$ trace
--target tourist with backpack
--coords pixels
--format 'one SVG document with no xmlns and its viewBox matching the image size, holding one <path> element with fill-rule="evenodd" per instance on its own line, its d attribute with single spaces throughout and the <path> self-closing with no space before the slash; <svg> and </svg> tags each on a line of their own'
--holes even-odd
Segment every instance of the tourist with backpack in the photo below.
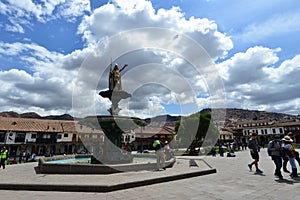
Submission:
<svg viewBox="0 0 300 200">
<path fill-rule="evenodd" d="M 269 142 L 268 147 L 268 153 L 271 157 L 275 165 L 275 171 L 274 175 L 280 179 L 281 180 L 283 180 L 283 177 L 281 172 L 282 164 L 281 150 L 282 151 L 280 140 L 280 136 L 278 135 L 279 136 L 275 136 L 275 138 Z"/>
<path fill-rule="evenodd" d="M 259 156 L 259 147 L 256 137 L 257 139 L 257 133 L 252 133 L 251 139 L 250 137 L 248 144 L 248 148 L 250 149 L 251 158 L 252 157 L 254 161 L 252 163 L 248 164 L 248 166 L 250 170 L 251 172 L 252 170 L 252 166 L 255 165 L 256 170 L 255 172 L 259 174 L 263 173 L 263 171 L 258 168 Z"/>
</svg>

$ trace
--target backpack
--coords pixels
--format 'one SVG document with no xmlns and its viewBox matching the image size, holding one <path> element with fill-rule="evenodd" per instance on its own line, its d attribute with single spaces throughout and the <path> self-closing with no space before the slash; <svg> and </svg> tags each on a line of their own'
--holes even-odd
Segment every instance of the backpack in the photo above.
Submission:
<svg viewBox="0 0 300 200">
<path fill-rule="evenodd" d="M 272 150 L 271 152 L 270 148 L 274 148 L 274 141 L 271 141 L 269 144 L 267 152 L 269 156 L 272 156 Z"/>
<path fill-rule="evenodd" d="M 282 157 L 285 158 L 293 158 L 294 157 L 293 152 L 288 149 L 287 149 L 283 147 L 282 150 Z"/>
<path fill-rule="evenodd" d="M 249 140 L 248 145 L 247 145 L 249 149 L 252 149 L 253 148 L 253 144 L 251 140 Z"/>
</svg>

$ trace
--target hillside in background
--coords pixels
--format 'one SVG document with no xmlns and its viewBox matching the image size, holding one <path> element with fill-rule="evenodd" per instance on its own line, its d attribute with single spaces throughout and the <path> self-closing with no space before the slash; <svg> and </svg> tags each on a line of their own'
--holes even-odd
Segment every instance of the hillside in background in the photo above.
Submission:
<svg viewBox="0 0 300 200">
<path fill-rule="evenodd" d="M 218 108 L 220 109 L 214 109 L 214 120 L 217 121 L 223 121 L 224 119 L 224 115 L 226 120 L 230 119 L 249 120 L 268 119 L 296 119 L 297 117 L 298 116 L 288 114 L 272 112 L 261 111 L 255 110 L 248 110 L 244 109 L 230 108 L 224 109 Z M 211 109 L 207 108 L 199 112 L 204 113 L 211 112 Z"/>
<path fill-rule="evenodd" d="M 148 123 L 159 122 L 174 122 L 179 121 L 181 120 L 181 116 L 177 116 L 165 115 L 158 115 L 160 116 L 156 116 L 152 118 L 148 118 L 144 120 Z"/>
<path fill-rule="evenodd" d="M 23 118 L 27 118 L 42 119 L 59 120 L 73 120 L 73 117 L 70 115 L 69 114 L 57 115 L 43 116 L 43 117 L 34 112 L 31 112 L 19 114 L 15 112 L 11 111 L 6 111 L 8 112 L 2 112 L 1 111 L 0 116 L 5 117 Z"/>
<path fill-rule="evenodd" d="M 296 119 L 298 116 L 281 113 L 261 111 L 255 110 L 251 110 L 232 108 L 223 109 L 219 108 L 217 109 L 213 109 L 213 115 L 215 121 L 222 121 L 230 119 L 249 120 L 272 118 L 273 119 Z M 72 120 L 74 119 L 71 115 L 67 114 L 59 115 L 41 116 L 33 112 L 29 112 L 21 114 L 11 111 L 5 112 L 0 112 L 0 116 L 4 117 L 27 118 L 45 119 L 58 120 Z M 151 118 L 144 119 L 147 123 L 154 122 L 168 122 L 173 123 L 177 121 L 180 121 L 182 117 L 178 115 L 179 116 L 165 115 L 161 115 Z M 200 111 L 200 113 L 208 113 L 212 112 L 211 108 L 207 108 Z"/>
</svg>

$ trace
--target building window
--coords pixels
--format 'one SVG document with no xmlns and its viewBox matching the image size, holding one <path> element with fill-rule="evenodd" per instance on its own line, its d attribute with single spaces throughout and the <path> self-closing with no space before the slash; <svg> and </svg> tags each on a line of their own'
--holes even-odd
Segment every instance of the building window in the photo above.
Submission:
<svg viewBox="0 0 300 200">
<path fill-rule="evenodd" d="M 0 142 L 4 142 L 5 140 L 5 138 L 6 134 L 4 132 L 0 132 Z"/>
<path fill-rule="evenodd" d="M 267 134 L 267 129 L 263 130 L 265 131 L 265 134 Z"/>
<path fill-rule="evenodd" d="M 57 139 L 62 139 L 62 135 L 60 134 L 58 134 Z"/>
<path fill-rule="evenodd" d="M 272 129 L 272 133 L 275 134 L 276 133 L 276 129 Z"/>
<path fill-rule="evenodd" d="M 25 133 L 17 133 L 15 138 L 15 142 L 25 142 Z"/>
<path fill-rule="evenodd" d="M 51 137 L 51 135 L 49 134 L 43 134 L 43 139 L 50 139 Z"/>
<path fill-rule="evenodd" d="M 93 140 L 94 139 L 97 139 L 99 137 L 96 135 L 92 135 Z"/>
<path fill-rule="evenodd" d="M 261 130 L 261 134 L 264 134 L 264 132 L 262 128 Z"/>
<path fill-rule="evenodd" d="M 37 134 L 31 134 L 31 139 L 35 139 L 37 136 Z"/>
<path fill-rule="evenodd" d="M 68 137 L 68 134 L 64 134 L 64 137 Z"/>
<path fill-rule="evenodd" d="M 283 132 L 282 128 L 279 129 L 280 134 L 284 133 Z"/>
</svg>

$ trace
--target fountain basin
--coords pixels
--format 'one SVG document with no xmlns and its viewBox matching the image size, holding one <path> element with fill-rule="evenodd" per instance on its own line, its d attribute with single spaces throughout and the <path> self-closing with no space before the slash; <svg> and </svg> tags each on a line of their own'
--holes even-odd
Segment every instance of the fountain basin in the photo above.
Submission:
<svg viewBox="0 0 300 200">
<path fill-rule="evenodd" d="M 92 155 L 69 155 L 65 156 L 44 157 L 39 159 L 38 167 L 39 173 L 58 174 L 108 174 L 133 171 L 151 170 L 155 170 L 157 167 L 156 162 L 145 162 L 137 163 L 115 164 L 110 164 L 112 165 L 104 164 L 93 164 L 77 162 L 73 163 L 59 162 L 54 163 L 51 161 L 60 160 L 73 159 L 78 160 L 86 158 L 87 161 Z M 170 160 L 166 161 L 166 166 L 167 168 L 171 167 L 175 164 L 176 160 L 175 158 L 171 158 Z M 155 156 L 147 155 L 148 156 L 138 155 L 134 155 L 134 157 L 143 157 L 148 158 L 152 157 L 155 161 Z"/>
</svg>

